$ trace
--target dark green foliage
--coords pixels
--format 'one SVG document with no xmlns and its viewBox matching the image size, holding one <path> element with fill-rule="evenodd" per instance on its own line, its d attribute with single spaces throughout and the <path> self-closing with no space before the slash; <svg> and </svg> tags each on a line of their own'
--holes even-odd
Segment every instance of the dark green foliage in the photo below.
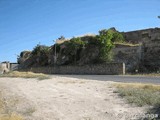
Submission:
<svg viewBox="0 0 160 120">
<path fill-rule="evenodd" d="M 50 52 L 53 54 L 55 53 L 55 46 L 56 48 L 56 53 L 59 53 L 61 48 L 60 49 L 60 44 L 54 44 L 51 48 Z"/>
<path fill-rule="evenodd" d="M 123 36 L 120 32 L 116 31 L 116 29 L 111 29 L 113 28 L 106 30 L 106 29 L 99 31 L 99 34 L 102 35 L 108 32 L 109 31 L 111 35 L 112 33 L 112 36 L 111 41 L 114 42 L 120 42 L 120 43 L 125 41 L 124 37 Z"/>
<path fill-rule="evenodd" d="M 20 53 L 20 57 L 22 57 L 27 58 L 31 53 L 31 51 L 23 51 Z"/>
<path fill-rule="evenodd" d="M 90 37 L 90 39 L 87 44 L 88 46 L 93 45 L 100 46 L 101 44 L 100 39 L 99 41 L 99 36 L 98 35 L 94 37 Z"/>
<path fill-rule="evenodd" d="M 124 42 L 125 41 L 123 35 L 121 33 L 117 32 L 113 32 L 113 35 L 112 42 Z"/>
<path fill-rule="evenodd" d="M 17 63 L 21 64 L 21 63 L 29 58 L 31 54 L 31 51 L 23 51 L 20 53 L 21 54 L 17 56 Z"/>
<path fill-rule="evenodd" d="M 101 44 L 100 47 L 100 60 L 104 62 L 111 62 L 113 58 L 112 49 L 114 47 L 114 43 L 117 42 L 123 42 L 124 40 L 124 38 L 122 34 L 115 30 L 117 29 L 114 28 L 113 28 L 106 30 L 106 29 L 99 31 L 99 36 L 98 38 Z"/>
<path fill-rule="evenodd" d="M 32 54 L 32 56 L 37 58 L 36 61 L 38 65 L 43 65 L 41 66 L 46 65 L 48 64 L 48 59 L 49 51 L 50 47 L 43 45 L 37 45 L 33 50 L 31 54 Z"/>
<path fill-rule="evenodd" d="M 38 45 L 33 49 L 32 54 L 33 55 L 38 55 L 38 56 L 42 54 L 47 54 L 49 51 L 49 47 L 44 45 Z"/>
<path fill-rule="evenodd" d="M 79 38 L 73 38 L 69 41 L 67 41 L 62 44 L 66 47 L 62 50 L 62 54 L 66 55 L 67 57 L 68 55 L 71 63 L 74 62 L 75 63 L 79 57 L 80 49 L 81 49 L 85 46 L 85 42 L 83 41 Z"/>
</svg>

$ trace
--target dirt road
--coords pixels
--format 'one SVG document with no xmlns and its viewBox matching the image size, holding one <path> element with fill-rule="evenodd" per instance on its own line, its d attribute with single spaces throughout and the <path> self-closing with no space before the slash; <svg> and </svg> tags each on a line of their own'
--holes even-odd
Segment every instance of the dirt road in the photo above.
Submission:
<svg viewBox="0 0 160 120">
<path fill-rule="evenodd" d="M 141 108 L 129 105 L 115 93 L 112 91 L 116 90 L 110 85 L 114 82 L 106 81 L 102 81 L 88 80 L 77 78 L 73 78 L 53 75 L 51 79 L 41 81 L 36 79 L 9 78 L 0 78 L 0 88 L 7 103 L 8 107 L 8 111 L 10 112 L 14 111 L 21 114 L 28 120 L 119 120 L 124 119 L 128 120 L 127 116 L 131 118 L 144 112 L 144 108 Z"/>
</svg>

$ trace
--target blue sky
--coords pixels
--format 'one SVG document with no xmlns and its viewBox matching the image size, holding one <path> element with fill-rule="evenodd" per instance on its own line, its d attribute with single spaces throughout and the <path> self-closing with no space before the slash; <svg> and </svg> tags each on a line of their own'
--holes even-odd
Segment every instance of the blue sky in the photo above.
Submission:
<svg viewBox="0 0 160 120">
<path fill-rule="evenodd" d="M 21 51 L 26 50 L 31 50 L 38 44 L 48 45 L 52 45 L 54 40 L 62 35 L 68 38 L 85 34 L 89 33 L 93 33 L 97 34 L 99 30 L 106 28 L 114 27 L 120 31 L 129 31 L 141 29 L 160 27 L 160 21 L 157 17 L 160 13 L 160 0 L 0 0 L 0 62 L 5 61 L 16 62 L 17 58 Z"/>
</svg>

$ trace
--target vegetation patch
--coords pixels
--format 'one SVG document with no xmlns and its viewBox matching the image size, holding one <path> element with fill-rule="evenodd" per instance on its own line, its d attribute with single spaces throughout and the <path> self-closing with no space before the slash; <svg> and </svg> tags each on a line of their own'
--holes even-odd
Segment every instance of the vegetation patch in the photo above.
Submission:
<svg viewBox="0 0 160 120">
<path fill-rule="evenodd" d="M 123 41 L 124 42 L 116 42 L 113 44 L 117 45 L 130 46 L 128 47 L 140 46 L 142 44 L 134 44 Z"/>
<path fill-rule="evenodd" d="M 18 113 L 12 113 L 14 112 L 10 113 L 7 113 L 5 109 L 5 105 L 6 107 L 4 100 L 3 101 L 2 96 L 0 92 L 0 120 L 23 120 L 23 117 L 22 116 L 17 114 Z"/>
<path fill-rule="evenodd" d="M 4 74 L 0 75 L 0 77 L 12 77 L 25 78 L 38 78 L 40 80 L 47 79 L 51 78 L 49 76 L 41 73 L 25 72 L 14 71 Z"/>
<path fill-rule="evenodd" d="M 119 90 L 120 88 L 124 89 L 131 88 L 136 89 L 140 89 L 147 90 L 145 89 L 149 90 L 154 91 L 159 91 L 160 93 L 160 85 L 151 84 L 147 84 L 135 83 L 117 83 L 113 85 L 116 86 Z"/>
<path fill-rule="evenodd" d="M 127 75 L 141 76 L 145 76 L 154 77 L 159 77 L 160 75 L 159 70 L 158 73 L 142 73 L 130 74 Z"/>
<path fill-rule="evenodd" d="M 158 120 L 160 116 L 160 85 L 148 84 L 129 83 L 118 83 L 113 85 L 116 87 L 117 87 L 116 93 L 119 93 L 120 96 L 126 99 L 129 103 L 138 105 L 139 106 L 144 106 L 146 105 L 153 106 L 152 108 L 148 110 L 148 113 L 157 114 L 159 115 Z"/>
<path fill-rule="evenodd" d="M 23 120 L 22 116 L 19 115 L 15 113 L 11 113 L 13 114 L 7 114 L 0 116 L 0 120 Z"/>
<path fill-rule="evenodd" d="M 23 113 L 23 115 L 30 116 L 36 111 L 36 108 L 34 107 L 30 107 L 26 109 Z"/>
</svg>

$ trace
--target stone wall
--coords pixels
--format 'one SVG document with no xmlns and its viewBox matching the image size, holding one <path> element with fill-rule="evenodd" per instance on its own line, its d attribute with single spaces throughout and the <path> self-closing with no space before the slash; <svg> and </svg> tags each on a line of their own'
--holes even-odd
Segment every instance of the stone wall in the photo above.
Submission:
<svg viewBox="0 0 160 120">
<path fill-rule="evenodd" d="M 138 69 L 139 67 L 140 61 L 141 63 L 142 56 L 141 52 L 142 46 L 140 45 L 134 46 L 120 45 L 121 46 L 117 46 L 113 49 L 114 57 L 115 62 L 124 62 L 126 67 L 126 71 L 128 72 L 132 72 Z"/>
<path fill-rule="evenodd" d="M 125 64 L 123 63 L 111 63 L 107 64 L 101 64 L 93 65 L 77 66 L 63 66 L 47 67 L 36 67 L 26 70 L 29 71 L 35 72 L 37 73 L 54 74 L 88 74 L 93 75 L 91 74 L 98 75 L 112 75 L 125 74 Z"/>
<path fill-rule="evenodd" d="M 127 41 L 131 43 L 141 43 L 146 42 L 157 39 L 160 39 L 160 28 L 151 28 L 149 29 L 139 30 L 135 31 L 125 32 L 123 34 L 126 40 Z"/>
<path fill-rule="evenodd" d="M 18 70 L 19 64 L 17 63 L 10 63 L 10 69 L 11 71 L 16 70 Z"/>
<path fill-rule="evenodd" d="M 148 69 L 150 70 L 148 71 L 156 71 L 160 70 L 160 39 L 154 39 L 156 40 L 152 40 L 148 42 L 147 42 L 142 46 L 144 46 L 143 49 L 144 47 L 143 57 L 143 61 L 142 61 L 144 66 Z"/>
<path fill-rule="evenodd" d="M 150 28 L 152 29 L 147 29 L 134 31 L 128 32 L 123 33 L 125 37 L 126 40 L 131 43 L 140 43 L 142 44 L 142 48 L 140 54 L 141 52 L 141 65 L 148 71 L 156 71 L 160 70 L 160 28 Z"/>
</svg>

